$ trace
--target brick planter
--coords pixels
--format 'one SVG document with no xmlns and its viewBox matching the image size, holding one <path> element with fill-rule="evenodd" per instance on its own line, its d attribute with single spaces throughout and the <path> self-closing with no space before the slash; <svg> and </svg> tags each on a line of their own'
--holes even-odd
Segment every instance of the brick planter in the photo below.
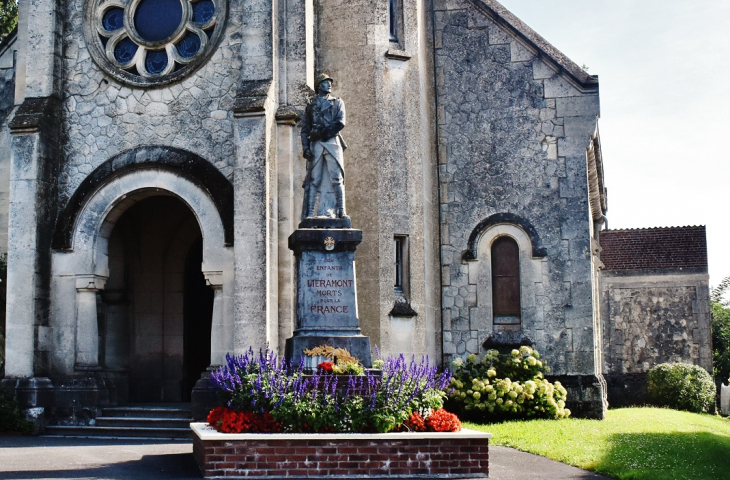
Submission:
<svg viewBox="0 0 730 480">
<path fill-rule="evenodd" d="M 329 434 L 225 434 L 217 432 L 205 423 L 192 423 L 191 427 L 194 433 L 194 456 L 205 477 L 250 478 L 375 478 L 396 477 L 421 478 L 487 478 L 489 471 L 488 441 L 492 434 L 466 430 L 456 433 Z"/>
</svg>

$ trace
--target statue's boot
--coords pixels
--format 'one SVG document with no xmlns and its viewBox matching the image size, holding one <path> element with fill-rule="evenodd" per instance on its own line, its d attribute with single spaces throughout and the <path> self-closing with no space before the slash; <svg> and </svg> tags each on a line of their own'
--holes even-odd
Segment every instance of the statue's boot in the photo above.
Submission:
<svg viewBox="0 0 730 480">
<path fill-rule="evenodd" d="M 336 214 L 337 218 L 348 218 L 346 214 L 345 208 L 344 189 L 342 184 L 334 184 L 334 189 L 336 205 Z"/>
</svg>

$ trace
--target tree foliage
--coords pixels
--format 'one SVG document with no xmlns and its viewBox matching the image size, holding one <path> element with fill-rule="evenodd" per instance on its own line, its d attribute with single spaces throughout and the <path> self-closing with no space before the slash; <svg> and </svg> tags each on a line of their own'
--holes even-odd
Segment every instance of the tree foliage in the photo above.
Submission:
<svg viewBox="0 0 730 480">
<path fill-rule="evenodd" d="M 725 295 L 730 289 L 730 277 L 725 277 L 718 286 L 713 288 L 710 292 L 712 324 L 713 358 L 713 364 L 714 374 L 717 379 L 724 380 L 730 378 L 730 300 L 724 299 Z"/>
<path fill-rule="evenodd" d="M 16 27 L 18 19 L 18 9 L 17 0 L 0 0 L 0 42 Z"/>
</svg>

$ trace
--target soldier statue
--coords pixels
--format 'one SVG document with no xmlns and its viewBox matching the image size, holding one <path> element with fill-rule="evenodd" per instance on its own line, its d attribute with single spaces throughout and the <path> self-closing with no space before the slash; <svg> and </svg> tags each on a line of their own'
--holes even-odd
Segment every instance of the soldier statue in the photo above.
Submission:
<svg viewBox="0 0 730 480">
<path fill-rule="evenodd" d="M 301 136 L 304 156 L 307 160 L 307 171 L 304 183 L 304 201 L 302 219 L 315 217 L 342 218 L 348 219 L 345 209 L 344 174 L 344 157 L 343 152 L 347 147 L 339 132 L 343 129 L 346 123 L 346 118 L 344 102 L 340 99 L 331 95 L 333 79 L 326 74 L 319 74 L 315 80 L 316 95 L 308 105 L 301 126 Z"/>
</svg>

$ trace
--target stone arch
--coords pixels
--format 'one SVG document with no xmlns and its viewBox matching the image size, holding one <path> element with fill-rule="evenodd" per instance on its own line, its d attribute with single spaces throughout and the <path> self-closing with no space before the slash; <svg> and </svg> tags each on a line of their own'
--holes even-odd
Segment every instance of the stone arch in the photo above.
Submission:
<svg viewBox="0 0 730 480">
<path fill-rule="evenodd" d="M 547 252 L 543 244 L 537 231 L 529 221 L 517 215 L 509 213 L 498 213 L 488 217 L 480 222 L 473 230 L 467 243 L 467 249 L 464 253 L 463 258 L 464 261 L 473 261 L 477 259 L 479 245 L 482 237 L 486 231 L 500 224 L 511 224 L 519 227 L 529 239 L 531 246 L 532 257 L 537 258 L 542 258 L 546 256 Z"/>
<path fill-rule="evenodd" d="M 201 185 L 170 169 L 150 164 L 144 164 L 107 177 L 109 181 L 84 196 L 84 203 L 75 208 L 76 213 L 67 217 L 76 219 L 68 230 L 68 248 L 54 252 L 54 275 L 58 278 L 72 278 L 75 284 L 76 300 L 72 310 L 55 317 L 62 323 L 61 317 L 69 314 L 75 317 L 76 344 L 73 371 L 99 370 L 96 294 L 103 289 L 109 275 L 108 258 L 108 246 L 109 238 L 117 222 L 128 209 L 143 199 L 155 196 L 172 196 L 183 202 L 193 212 L 203 237 L 203 259 L 202 270 L 208 283 L 214 291 L 213 330 L 211 334 L 211 363 L 220 362 L 226 352 L 231 350 L 232 311 L 233 249 L 226 243 L 226 229 L 213 197 Z"/>
<path fill-rule="evenodd" d="M 204 252 L 204 271 L 219 272 L 230 266 L 230 248 L 225 247 L 225 228 L 212 199 L 204 190 L 184 177 L 167 170 L 152 168 L 142 168 L 116 177 L 93 193 L 79 210 L 71 234 L 70 249 L 79 262 L 75 265 L 89 275 L 107 276 L 108 267 L 107 249 L 109 236 L 117 221 L 127 209 L 143 199 L 151 196 L 166 195 L 177 197 L 192 210 L 203 234 Z"/>
<path fill-rule="evenodd" d="M 53 245 L 54 250 L 73 250 L 72 242 L 73 230 L 80 212 L 90 197 L 101 187 L 118 177 L 139 169 L 146 168 L 166 169 L 173 172 L 199 187 L 210 197 L 222 221 L 224 230 L 224 245 L 233 245 L 233 187 L 230 181 L 212 164 L 194 153 L 177 148 L 165 146 L 147 146 L 127 150 L 112 157 L 98 167 L 81 183 L 60 213 L 54 232 Z"/>
</svg>

